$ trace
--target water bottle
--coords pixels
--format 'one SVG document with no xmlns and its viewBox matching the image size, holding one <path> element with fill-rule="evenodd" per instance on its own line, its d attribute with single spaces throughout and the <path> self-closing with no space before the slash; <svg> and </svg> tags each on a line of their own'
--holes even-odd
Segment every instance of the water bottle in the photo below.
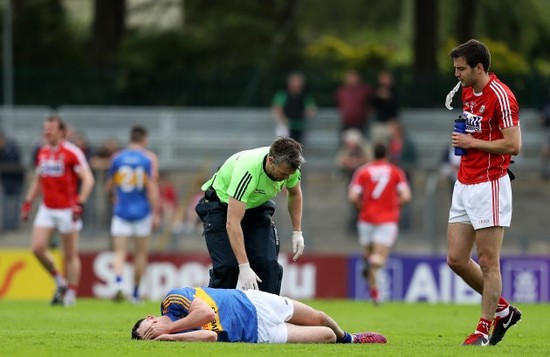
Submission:
<svg viewBox="0 0 550 357">
<path fill-rule="evenodd" d="M 465 119 L 464 119 L 461 114 L 456 120 L 455 118 L 454 128 L 454 132 L 461 133 L 465 134 L 466 124 Z M 466 154 L 466 149 L 465 149 L 458 147 L 454 147 L 454 154 L 457 156 L 462 156 Z"/>
</svg>

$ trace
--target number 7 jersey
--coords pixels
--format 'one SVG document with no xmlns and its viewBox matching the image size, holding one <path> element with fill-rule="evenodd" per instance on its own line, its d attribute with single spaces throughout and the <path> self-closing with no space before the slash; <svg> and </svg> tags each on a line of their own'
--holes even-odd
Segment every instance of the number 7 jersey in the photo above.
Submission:
<svg viewBox="0 0 550 357">
<path fill-rule="evenodd" d="M 147 194 L 147 183 L 151 178 L 153 161 L 147 150 L 131 149 L 124 149 L 116 154 L 113 158 L 109 171 L 109 176 L 112 180 L 115 190 L 115 203 L 113 209 L 113 214 L 125 220 L 131 221 L 143 219 L 151 213 L 151 208 Z"/>
<path fill-rule="evenodd" d="M 350 189 L 362 193 L 362 204 L 359 216 L 360 221 L 376 224 L 395 222 L 399 221 L 400 212 L 399 191 L 405 186 L 409 186 L 404 172 L 400 168 L 384 160 L 375 160 L 358 168 L 355 172 L 350 185 Z"/>
</svg>

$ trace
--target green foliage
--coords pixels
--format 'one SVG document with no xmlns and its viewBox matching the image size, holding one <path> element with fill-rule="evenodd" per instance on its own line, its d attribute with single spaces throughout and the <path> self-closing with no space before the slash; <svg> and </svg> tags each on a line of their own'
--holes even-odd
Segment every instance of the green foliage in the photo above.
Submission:
<svg viewBox="0 0 550 357">
<path fill-rule="evenodd" d="M 288 71 L 298 69 L 308 73 L 320 73 L 315 80 L 326 83 L 322 90 L 329 94 L 347 68 L 354 67 L 365 73 L 373 74 L 384 68 L 404 74 L 395 80 L 402 82 L 413 75 L 411 71 L 414 39 L 414 23 L 431 19 L 413 19 L 414 0 L 359 1 L 355 0 L 326 1 L 308 0 L 251 1 L 247 0 L 221 1 L 188 0 L 181 2 L 185 21 L 179 28 L 164 30 L 148 27 L 127 29 L 116 54 L 117 66 L 101 73 L 89 67 L 91 23 L 77 23 L 74 17 L 69 19 L 65 0 L 12 0 L 16 104 L 68 103 L 178 105 L 248 105 L 250 101 L 240 101 L 240 93 L 247 90 L 246 98 L 266 97 L 266 81 L 283 80 Z M 550 6 L 548 0 L 522 0 L 519 7 L 516 0 L 483 0 L 475 3 L 473 36 L 488 43 L 493 57 L 492 69 L 501 76 L 550 76 L 548 61 L 550 57 Z M 430 78 L 426 77 L 426 87 L 432 86 L 443 77 L 452 73 L 448 53 L 456 44 L 457 32 L 461 25 L 457 9 L 463 0 L 439 1 L 437 57 L 438 68 Z M 70 78 L 71 91 L 53 91 L 36 84 L 56 77 L 60 67 Z M 94 0 L 82 1 L 82 6 L 91 6 Z M 423 98 L 412 98 L 412 103 L 421 103 Z M 143 0 L 144 7 L 155 0 Z M 62 85 L 58 78 L 52 85 Z M 255 101 L 264 104 L 266 100 Z M 77 8 L 71 1 L 72 9 Z"/>
<path fill-rule="evenodd" d="M 395 60 L 400 58 L 395 47 L 388 46 L 378 43 L 371 44 L 367 43 L 352 45 L 339 38 L 332 36 L 325 36 L 318 40 L 308 45 L 305 50 L 306 57 L 311 65 L 321 68 L 329 68 L 338 73 L 348 68 L 356 68 L 362 70 L 368 69 L 372 71 L 375 71 L 390 67 L 396 67 L 399 63 Z"/>
<path fill-rule="evenodd" d="M 523 56 L 516 52 L 510 49 L 507 43 L 500 41 L 494 41 L 488 38 L 481 38 L 480 40 L 486 44 L 490 50 L 491 54 L 491 65 L 490 70 L 499 73 L 503 73 L 515 75 L 516 74 L 525 74 L 529 73 L 530 69 L 529 65 Z"/>
<path fill-rule="evenodd" d="M 539 74 L 545 77 L 550 77 L 550 61 L 543 58 L 537 58 L 534 62 L 534 67 Z"/>
<path fill-rule="evenodd" d="M 501 41 L 496 41 L 483 37 L 478 39 L 487 45 L 491 53 L 491 65 L 489 70 L 498 74 L 521 75 L 527 75 L 531 70 L 530 66 L 523 56 L 509 48 L 507 44 Z M 449 57 L 449 52 L 459 44 L 456 39 L 448 38 L 441 47 L 438 53 L 438 62 L 442 73 L 453 73 L 452 61 Z"/>
<path fill-rule="evenodd" d="M 119 88 L 123 91 L 146 91 L 157 83 L 171 79 L 186 68 L 196 68 L 201 61 L 201 54 L 205 51 L 204 46 L 201 42 L 191 36 L 186 36 L 178 31 L 165 31 L 154 33 L 145 33 L 137 32 L 126 38 L 123 43 L 119 52 L 118 63 L 120 69 L 119 76 Z"/>
<path fill-rule="evenodd" d="M 87 55 L 82 49 L 82 42 L 84 38 L 76 36 L 71 31 L 65 10 L 60 0 L 42 0 L 40 1 L 12 1 L 12 23 L 14 63 L 19 65 L 26 64 L 52 65 L 70 63 L 84 63 Z"/>
<path fill-rule="evenodd" d="M 475 327 L 479 314 L 479 305 L 462 305 L 386 303 L 376 307 L 367 301 L 325 300 L 309 301 L 310 305 L 329 314 L 347 331 L 378 331 L 386 335 L 388 343 L 384 345 L 329 345 L 315 344 L 307 345 L 293 344 L 269 345 L 234 343 L 193 343 L 137 341 L 130 339 L 130 331 L 136 320 L 147 315 L 160 313 L 158 302 L 150 302 L 142 306 L 87 299 L 81 299 L 75 307 L 69 308 L 50 307 L 46 301 L 2 301 L 3 322 L 0 326 L 2 341 L 0 345 L 0 356 L 135 356 L 148 355 L 171 356 L 202 356 L 206 355 L 241 356 L 333 356 L 337 355 L 348 356 L 504 356 L 544 356 L 550 349 L 550 343 L 547 338 L 550 328 L 547 322 L 550 318 L 550 306 L 546 304 L 517 306 L 523 311 L 523 322 L 511 329 L 501 343 L 494 347 L 482 348 L 461 346 L 462 341 Z"/>
</svg>

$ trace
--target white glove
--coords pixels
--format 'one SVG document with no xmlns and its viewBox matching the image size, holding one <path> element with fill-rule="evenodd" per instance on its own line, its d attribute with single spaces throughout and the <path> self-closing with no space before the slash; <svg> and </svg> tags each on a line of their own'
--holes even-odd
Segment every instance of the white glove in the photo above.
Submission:
<svg viewBox="0 0 550 357">
<path fill-rule="evenodd" d="M 302 255 L 304 248 L 304 239 L 301 231 L 293 231 L 292 234 L 292 239 L 293 253 L 295 253 L 293 260 L 295 261 Z"/>
<path fill-rule="evenodd" d="M 262 282 L 262 281 L 251 268 L 249 263 L 245 263 L 243 264 L 239 264 L 239 273 L 238 280 L 241 285 L 242 289 L 245 290 L 251 289 L 258 290 L 258 282 Z"/>
</svg>

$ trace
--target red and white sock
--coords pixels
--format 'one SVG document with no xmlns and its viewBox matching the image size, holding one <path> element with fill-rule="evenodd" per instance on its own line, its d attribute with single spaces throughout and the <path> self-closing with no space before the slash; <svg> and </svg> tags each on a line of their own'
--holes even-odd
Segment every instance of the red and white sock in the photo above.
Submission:
<svg viewBox="0 0 550 357">
<path fill-rule="evenodd" d="M 495 315 L 496 314 L 497 317 L 504 317 L 508 315 L 510 310 L 509 308 L 510 304 L 501 296 L 499 300 Z"/>
<path fill-rule="evenodd" d="M 485 337 L 487 338 L 489 334 L 489 330 L 491 325 L 491 321 L 483 318 L 480 318 L 475 333 L 477 333 L 481 334 Z"/>
</svg>

